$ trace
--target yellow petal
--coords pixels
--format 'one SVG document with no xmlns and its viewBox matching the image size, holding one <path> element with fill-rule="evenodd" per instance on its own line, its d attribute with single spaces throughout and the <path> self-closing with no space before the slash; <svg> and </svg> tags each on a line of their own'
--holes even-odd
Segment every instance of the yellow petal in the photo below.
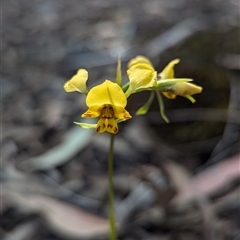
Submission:
<svg viewBox="0 0 240 240">
<path fill-rule="evenodd" d="M 162 94 L 166 97 L 170 99 L 175 99 L 177 95 L 183 96 L 188 95 L 192 95 L 197 94 L 202 92 L 202 87 L 199 86 L 188 82 L 179 82 L 181 83 L 177 83 L 171 87 L 171 91 L 167 92 L 162 92 Z"/>
<path fill-rule="evenodd" d="M 167 79 L 174 78 L 174 66 L 180 62 L 180 60 L 179 59 L 175 59 L 171 61 L 163 70 L 159 75 L 161 78 L 162 79 Z"/>
<path fill-rule="evenodd" d="M 141 68 L 142 69 L 143 68 L 151 71 L 155 71 L 155 70 L 152 66 L 145 63 L 139 63 L 132 65 L 129 69 L 128 67 L 128 71 L 130 71 L 136 68 Z"/>
<path fill-rule="evenodd" d="M 174 99 L 178 96 L 174 94 L 175 93 L 167 92 L 162 92 L 162 93 L 166 98 L 170 99 Z"/>
<path fill-rule="evenodd" d="M 82 117 L 87 118 L 95 118 L 100 116 L 101 112 L 102 106 L 97 106 L 96 105 L 89 107 L 89 108 L 86 112 L 82 114 Z"/>
<path fill-rule="evenodd" d="M 83 93 L 87 93 L 87 91 L 88 91 L 86 86 L 86 82 L 88 78 L 88 73 L 85 69 L 81 69 L 79 70 L 78 71 L 76 75 L 75 75 L 69 80 L 65 83 L 64 88 L 66 92 L 71 92 L 78 91 Z"/>
<path fill-rule="evenodd" d="M 150 67 L 146 64 L 137 64 L 135 68 L 134 66 L 126 71 L 129 77 L 131 90 L 134 91 L 139 88 L 147 88 L 152 87 L 157 84 L 156 80 L 157 74 L 157 72 L 155 71 Z"/>
<path fill-rule="evenodd" d="M 96 129 L 97 133 L 102 133 L 106 131 L 111 133 L 116 134 L 118 131 L 118 126 L 116 120 L 113 118 L 108 119 L 100 118 L 97 124 Z"/>
<path fill-rule="evenodd" d="M 126 97 L 123 91 L 119 85 L 109 80 L 105 80 L 103 83 L 92 88 L 89 92 L 86 98 L 86 103 L 88 107 L 95 106 L 101 106 L 106 105 L 119 106 L 124 108 L 126 106 L 127 102 Z"/>
<path fill-rule="evenodd" d="M 121 119 L 128 119 L 132 118 L 128 111 L 127 112 L 124 108 L 117 106 L 112 106 L 114 110 L 114 114 L 116 118 Z"/>
<path fill-rule="evenodd" d="M 130 68 L 134 65 L 141 63 L 147 64 L 148 65 L 152 67 L 152 69 L 154 69 L 152 64 L 150 60 L 147 58 L 143 56 L 139 55 L 129 61 L 128 66 L 128 68 Z"/>
<path fill-rule="evenodd" d="M 190 95 L 197 94 L 202 92 L 202 87 L 199 86 L 188 82 L 182 82 L 184 83 L 179 83 L 173 86 L 173 92 L 177 95 L 183 96 L 184 95 Z"/>
</svg>

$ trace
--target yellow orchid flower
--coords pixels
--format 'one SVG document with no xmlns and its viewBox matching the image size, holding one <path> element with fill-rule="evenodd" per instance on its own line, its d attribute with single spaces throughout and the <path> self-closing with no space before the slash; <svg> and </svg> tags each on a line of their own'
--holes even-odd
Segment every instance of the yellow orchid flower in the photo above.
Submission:
<svg viewBox="0 0 240 240">
<path fill-rule="evenodd" d="M 141 90 L 153 87 L 157 84 L 156 79 L 157 81 L 157 73 L 151 63 L 150 60 L 143 56 L 139 55 L 131 60 L 128 64 L 128 67 L 127 74 L 130 80 L 129 87 L 126 93 L 127 97 L 132 93 L 133 93 L 141 89 Z"/>
<path fill-rule="evenodd" d="M 88 106 L 88 110 L 82 114 L 82 117 L 87 118 L 94 118 L 98 117 L 100 118 L 96 126 L 96 131 L 99 133 L 105 132 L 105 131 L 116 134 L 118 130 L 117 120 L 126 120 L 132 118 L 128 111 L 124 110 L 127 104 L 127 100 L 125 95 L 123 91 L 119 85 L 109 80 L 105 80 L 103 83 L 92 88 L 89 92 L 86 98 L 86 105 Z"/>
<path fill-rule="evenodd" d="M 127 96 L 131 94 L 140 90 L 145 90 L 143 89 L 149 90 L 153 89 L 158 90 L 164 89 L 166 91 L 161 91 L 164 96 L 170 99 L 175 99 L 177 95 L 184 96 L 193 95 L 202 92 L 202 87 L 196 85 L 188 82 L 192 79 L 183 79 L 175 78 L 174 73 L 174 66 L 180 62 L 180 59 L 175 59 L 168 63 L 168 64 L 163 70 L 163 71 L 158 74 L 157 73 L 149 59 L 143 56 L 139 55 L 129 61 L 127 73 L 130 81 L 128 90 L 127 91 Z M 160 83 L 161 80 L 165 80 L 164 85 Z"/>
<path fill-rule="evenodd" d="M 202 89 L 202 87 L 196 85 L 188 82 L 186 81 L 182 81 L 174 84 L 170 87 L 168 92 L 162 92 L 162 94 L 166 97 L 170 99 L 174 99 L 178 96 L 177 95 L 183 96 L 192 95 L 199 93 L 201 93 Z M 180 62 L 180 60 L 178 59 L 174 59 L 164 68 L 162 72 L 158 74 L 158 77 L 160 77 L 160 81 L 162 79 L 174 79 L 174 66 Z"/>
<path fill-rule="evenodd" d="M 87 70 L 83 69 L 79 69 L 76 75 L 75 75 L 69 80 L 64 84 L 64 90 L 67 92 L 72 92 L 77 91 L 86 94 L 88 93 L 88 88 L 87 90 L 86 82 L 88 79 L 88 74 Z"/>
<path fill-rule="evenodd" d="M 166 97 L 170 99 L 175 99 L 177 95 L 183 96 L 189 99 L 190 101 L 195 102 L 195 99 L 191 95 L 199 93 L 202 91 L 202 87 L 189 83 L 193 79 L 183 78 L 174 78 L 174 66 L 181 61 L 178 59 L 174 59 L 165 67 L 161 73 L 157 74 L 157 73 L 149 59 L 143 56 L 139 55 L 129 61 L 128 66 L 127 74 L 129 78 L 129 87 L 127 84 L 122 88 L 126 91 L 125 94 L 128 97 L 133 93 L 145 90 L 154 90 L 158 100 L 161 114 L 164 120 L 168 123 L 168 120 L 164 113 L 164 107 L 159 91 Z M 135 113 L 138 115 L 146 114 L 148 111 L 154 99 L 154 95 L 151 93 L 148 101 Z"/>
<path fill-rule="evenodd" d="M 202 87 L 196 85 L 188 82 L 192 79 L 184 78 L 175 78 L 174 73 L 174 66 L 180 62 L 180 59 L 175 59 L 170 62 L 163 70 L 163 71 L 158 74 L 157 73 L 149 59 L 143 56 L 139 55 L 129 61 L 128 66 L 127 74 L 130 81 L 129 86 L 126 92 L 127 98 L 131 94 L 135 92 L 141 91 L 145 89 L 148 90 L 160 90 L 164 96 L 170 99 L 175 99 L 177 95 L 184 96 L 193 95 L 202 92 Z M 164 82 L 160 82 L 161 80 L 165 80 Z"/>
</svg>

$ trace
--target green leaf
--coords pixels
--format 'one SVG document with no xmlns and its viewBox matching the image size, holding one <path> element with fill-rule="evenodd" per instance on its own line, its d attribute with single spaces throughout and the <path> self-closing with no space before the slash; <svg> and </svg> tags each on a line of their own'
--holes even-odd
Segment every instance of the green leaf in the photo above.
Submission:
<svg viewBox="0 0 240 240">
<path fill-rule="evenodd" d="M 147 113 L 153 101 L 154 97 L 154 92 L 152 91 L 151 90 L 150 95 L 148 101 L 141 107 L 137 110 L 136 115 L 143 115 Z"/>
</svg>

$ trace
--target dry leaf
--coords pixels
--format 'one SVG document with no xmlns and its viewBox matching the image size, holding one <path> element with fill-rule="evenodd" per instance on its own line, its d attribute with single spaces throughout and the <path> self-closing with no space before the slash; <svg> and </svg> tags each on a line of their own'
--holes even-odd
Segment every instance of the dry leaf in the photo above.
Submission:
<svg viewBox="0 0 240 240">
<path fill-rule="evenodd" d="M 108 234 L 109 229 L 109 225 L 108 220 L 87 212 L 70 204 L 64 202 L 59 200 L 41 195 L 29 195 L 29 196 L 14 192 L 7 189 L 3 189 L 3 197 L 8 199 L 9 203 L 19 207 L 26 212 L 32 212 L 40 214 L 44 220 L 45 227 L 47 227 L 57 235 L 62 236 L 68 239 L 78 239 L 80 238 L 86 240 L 96 240 L 100 238 L 106 238 Z"/>
<path fill-rule="evenodd" d="M 208 196 L 215 194 L 231 184 L 234 180 L 239 179 L 240 175 L 240 154 L 237 154 L 221 162 L 210 167 L 204 171 L 200 173 L 191 179 L 173 200 L 173 202 L 183 202 L 190 201 L 195 198 L 196 194 L 192 189 L 197 189 L 198 194 Z"/>
</svg>

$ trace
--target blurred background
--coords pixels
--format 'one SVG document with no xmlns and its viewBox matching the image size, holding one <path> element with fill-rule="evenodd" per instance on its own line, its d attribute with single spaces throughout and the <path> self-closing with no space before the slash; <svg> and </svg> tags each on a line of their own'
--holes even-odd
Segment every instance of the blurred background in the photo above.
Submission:
<svg viewBox="0 0 240 240">
<path fill-rule="evenodd" d="M 174 100 L 164 99 L 165 111 L 170 120 L 168 125 L 161 118 L 156 100 L 147 115 L 136 117 L 119 125 L 120 130 L 116 137 L 114 170 L 115 202 L 119 240 L 240 240 L 239 221 L 240 139 L 239 135 L 240 115 L 240 20 L 238 0 L 213 0 L 207 1 L 175 0 L 171 1 L 163 0 L 114 0 L 68 0 L 9 0 L 2 2 L 2 68 L 1 105 L 2 109 L 1 158 L 1 236 L 3 240 L 37 240 L 108 239 L 107 160 L 109 141 L 108 134 L 97 134 L 93 131 L 79 128 L 72 122 L 83 121 L 80 116 L 86 110 L 85 97 L 78 93 L 65 93 L 62 85 L 81 68 L 86 68 L 89 72 L 88 87 L 94 86 L 106 79 L 115 79 L 117 59 L 121 56 L 123 81 L 127 81 L 126 72 L 127 62 L 133 57 L 142 54 L 150 58 L 159 73 L 171 59 L 180 58 L 181 62 L 175 67 L 175 76 L 193 78 L 195 84 L 203 86 L 203 92 L 195 97 L 197 101 L 194 105 L 185 98 L 178 97 Z M 127 109 L 133 117 L 136 110 L 146 102 L 149 93 L 145 92 L 129 97 Z"/>
</svg>

